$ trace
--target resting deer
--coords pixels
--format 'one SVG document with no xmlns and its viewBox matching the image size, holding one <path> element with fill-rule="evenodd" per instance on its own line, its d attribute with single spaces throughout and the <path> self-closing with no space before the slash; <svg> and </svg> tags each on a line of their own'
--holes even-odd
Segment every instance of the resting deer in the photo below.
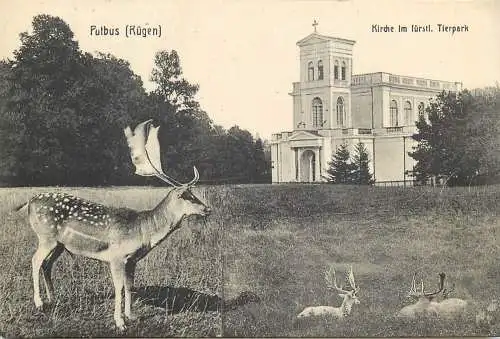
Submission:
<svg viewBox="0 0 500 339">
<path fill-rule="evenodd" d="M 40 295 L 39 276 L 41 268 L 48 302 L 53 302 L 53 286 L 51 280 L 51 272 L 53 264 L 65 249 L 71 253 L 99 260 L 109 264 L 115 291 L 115 303 L 114 320 L 119 330 L 125 330 L 125 324 L 122 312 L 122 291 L 124 290 L 125 302 L 124 313 L 126 318 L 133 319 L 131 308 L 131 289 L 133 285 L 136 264 L 156 246 L 180 227 L 182 220 L 186 217 L 192 215 L 203 217 L 210 215 L 210 209 L 191 192 L 191 188 L 199 179 L 198 171 L 194 167 L 194 179 L 183 185 L 166 175 L 161 168 L 159 145 L 157 136 L 158 128 L 150 127 L 151 119 L 138 125 L 133 134 L 129 126 L 124 130 L 129 146 L 132 160 L 136 168 L 136 174 L 147 176 L 156 176 L 173 187 L 159 204 L 151 210 L 137 211 L 126 208 L 109 207 L 63 193 L 44 193 L 36 195 L 28 202 L 19 207 L 18 211 L 27 205 L 30 224 L 38 237 L 38 247 L 32 258 L 34 297 L 35 306 L 39 309 L 43 309 L 44 304 Z"/>
<path fill-rule="evenodd" d="M 425 293 L 423 281 L 421 279 L 421 286 L 420 291 L 416 291 L 416 272 L 413 276 L 411 288 L 407 296 L 410 297 L 417 297 L 418 301 L 401 309 L 396 316 L 408 318 L 415 318 L 421 316 L 425 317 L 428 316 L 436 316 L 448 318 L 459 315 L 464 313 L 467 305 L 467 301 L 457 298 L 447 298 L 451 290 L 449 290 L 444 293 L 445 299 L 441 301 L 434 300 L 439 293 L 444 292 L 444 287 L 445 273 L 439 273 L 440 278 L 439 287 L 437 291 L 430 293 Z"/>
<path fill-rule="evenodd" d="M 353 304 L 359 304 L 360 302 L 356 294 L 359 290 L 359 287 L 355 283 L 352 265 L 347 276 L 351 289 L 352 290 L 345 290 L 341 287 L 338 287 L 336 281 L 335 269 L 331 266 L 328 271 L 325 272 L 325 278 L 328 288 L 340 292 L 339 295 L 343 300 L 340 307 L 324 306 L 318 306 L 306 307 L 303 311 L 298 314 L 297 318 L 302 318 L 314 316 L 321 316 L 328 315 L 338 319 L 342 319 L 350 314 Z"/>
</svg>

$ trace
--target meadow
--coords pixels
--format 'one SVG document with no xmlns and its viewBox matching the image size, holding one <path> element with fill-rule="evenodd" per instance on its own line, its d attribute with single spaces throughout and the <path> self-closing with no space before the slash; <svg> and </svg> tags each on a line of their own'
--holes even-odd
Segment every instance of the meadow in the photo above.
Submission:
<svg viewBox="0 0 500 339">
<path fill-rule="evenodd" d="M 486 326 L 475 326 L 475 313 L 500 295 L 498 256 L 500 252 L 498 209 L 500 205 L 500 186 L 444 189 L 424 187 L 406 188 L 361 187 L 328 185 L 232 185 L 199 187 L 195 190 L 215 211 L 206 221 L 187 220 L 181 229 L 160 245 L 138 264 L 132 308 L 140 318 L 128 324 L 126 336 L 244 336 L 248 337 L 287 336 L 358 336 L 410 336 L 499 335 L 499 322 Z M 31 256 L 36 247 L 36 237 L 27 223 L 26 212 L 13 212 L 14 207 L 48 188 L 2 188 L 0 193 L 0 335 L 9 337 L 72 336 L 119 336 L 113 326 L 113 288 L 107 267 L 98 262 L 64 253 L 54 267 L 55 305 L 44 313 L 35 310 L 32 297 Z M 452 296 L 470 300 L 470 313 L 457 320 L 421 319 L 412 321 L 396 319 L 395 313 L 410 302 L 405 298 L 414 271 L 419 272 L 429 289 L 436 287 L 438 272 L 445 272 L 449 283 L 456 285 Z M 354 306 L 350 318 L 340 322 L 327 317 L 297 321 L 296 316 L 304 307 L 316 305 L 340 305 L 341 299 L 325 287 L 323 272 L 331 263 L 340 271 L 353 264 L 361 303 Z M 154 207 L 166 193 L 166 188 L 53 188 L 48 190 L 69 192 L 108 205 L 145 209 Z"/>
<path fill-rule="evenodd" d="M 500 223 L 498 216 L 500 201 L 500 187 L 442 189 L 426 187 L 404 188 L 361 187 L 327 185 L 280 185 L 252 187 L 244 186 L 232 190 L 231 202 L 233 211 L 230 222 L 225 226 L 224 267 L 225 295 L 232 296 L 243 290 L 256 292 L 260 299 L 260 303 L 253 303 L 225 312 L 223 316 L 224 335 L 252 337 L 283 336 L 304 337 L 429 336 L 500 335 L 500 323 L 479 327 L 475 325 L 475 314 L 493 299 L 500 297 L 500 268 L 498 261 L 500 250 Z M 434 290 L 438 284 L 438 272 L 447 273 L 447 282 L 456 284 L 452 296 L 469 300 L 472 313 L 454 321 L 439 319 L 420 319 L 412 321 L 403 321 L 394 317 L 397 311 L 411 302 L 405 298 L 416 270 L 424 280 L 428 290 Z M 360 305 L 354 305 L 350 318 L 340 322 L 327 317 L 297 321 L 296 315 L 307 306 L 324 305 L 339 306 L 342 300 L 326 287 L 322 272 L 331 264 L 341 270 L 352 264 L 359 290 Z M 339 274 L 339 283 L 344 279 Z"/>
</svg>

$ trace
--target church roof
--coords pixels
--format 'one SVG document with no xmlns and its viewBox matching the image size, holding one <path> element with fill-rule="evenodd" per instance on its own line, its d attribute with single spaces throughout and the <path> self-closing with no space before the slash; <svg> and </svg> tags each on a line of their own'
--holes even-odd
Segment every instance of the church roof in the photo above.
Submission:
<svg viewBox="0 0 500 339">
<path fill-rule="evenodd" d="M 320 41 L 333 41 L 345 43 L 349 44 L 354 45 L 355 41 L 353 40 L 346 39 L 329 36 L 320 34 L 316 32 L 313 32 L 304 38 L 298 41 L 297 44 L 299 47 L 313 43 L 316 43 Z"/>
<path fill-rule="evenodd" d="M 291 136 L 290 135 L 290 140 L 297 139 L 317 139 L 317 137 L 321 137 L 321 136 L 317 131 L 311 130 L 295 130 Z"/>
</svg>

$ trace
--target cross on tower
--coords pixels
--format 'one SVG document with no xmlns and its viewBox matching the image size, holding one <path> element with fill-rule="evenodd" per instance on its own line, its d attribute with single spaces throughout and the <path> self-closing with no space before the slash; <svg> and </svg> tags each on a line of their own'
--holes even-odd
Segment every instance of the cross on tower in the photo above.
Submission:
<svg viewBox="0 0 500 339">
<path fill-rule="evenodd" d="M 318 22 L 314 19 L 312 26 L 314 27 L 314 32 L 317 32 L 317 27 L 316 27 L 318 24 Z"/>
</svg>

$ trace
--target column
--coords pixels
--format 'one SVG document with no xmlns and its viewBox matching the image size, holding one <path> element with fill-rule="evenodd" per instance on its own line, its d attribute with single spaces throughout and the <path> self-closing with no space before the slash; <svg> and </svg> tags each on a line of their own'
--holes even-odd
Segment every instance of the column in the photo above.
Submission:
<svg viewBox="0 0 500 339">
<path fill-rule="evenodd" d="M 314 181 L 321 181 L 320 172 L 320 166 L 321 168 L 320 159 L 320 150 L 319 148 L 315 148 L 314 150 L 315 158 L 315 176 Z"/>
<path fill-rule="evenodd" d="M 292 175 L 293 180 L 290 181 L 298 181 L 297 173 L 298 167 L 298 149 L 296 148 L 292 148 L 294 160 L 293 159 L 292 171 L 291 175 Z"/>
<path fill-rule="evenodd" d="M 309 159 L 309 180 L 307 181 L 311 182 L 314 181 L 314 174 L 316 173 L 313 173 L 313 166 L 312 159 L 313 161 L 313 156 L 310 156 Z"/>
<path fill-rule="evenodd" d="M 301 182 L 301 161 L 302 153 L 300 149 L 301 148 L 297 148 L 297 155 L 298 159 L 297 163 L 298 169 L 298 182 Z"/>
</svg>

